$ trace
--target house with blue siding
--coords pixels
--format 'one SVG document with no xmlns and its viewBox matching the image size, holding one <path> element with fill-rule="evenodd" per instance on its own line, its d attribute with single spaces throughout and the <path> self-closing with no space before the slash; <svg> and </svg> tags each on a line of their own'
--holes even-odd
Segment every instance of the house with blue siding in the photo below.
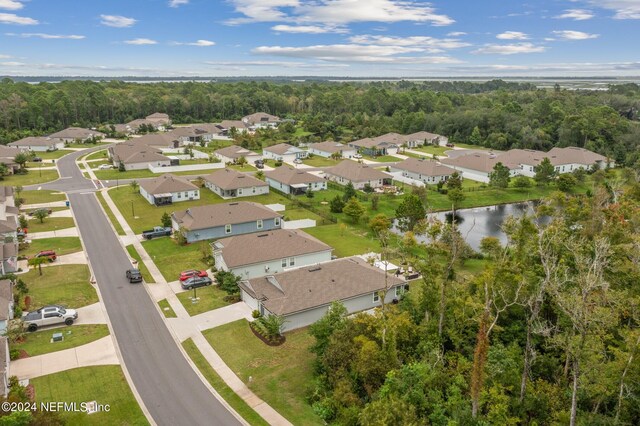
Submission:
<svg viewBox="0 0 640 426">
<path fill-rule="evenodd" d="M 221 238 L 250 233 L 268 231 L 281 228 L 282 222 L 282 215 L 261 204 L 252 202 L 235 202 L 192 207 L 186 210 L 172 212 L 172 227 L 174 231 L 183 233 L 188 243 Z"/>
<path fill-rule="evenodd" d="M 220 239 L 211 244 L 216 266 L 218 270 L 228 271 L 244 279 L 256 278 L 306 266 L 331 261 L 333 248 L 300 230 L 277 229 L 270 231 L 241 235 Z"/>
</svg>

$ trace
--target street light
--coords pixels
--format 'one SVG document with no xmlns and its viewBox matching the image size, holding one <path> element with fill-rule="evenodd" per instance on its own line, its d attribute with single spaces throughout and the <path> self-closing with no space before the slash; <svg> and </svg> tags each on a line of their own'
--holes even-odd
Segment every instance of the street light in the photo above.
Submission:
<svg viewBox="0 0 640 426">
<path fill-rule="evenodd" d="M 134 219 L 135 217 L 134 206 L 134 202 L 132 201 L 131 200 L 132 216 Z"/>
</svg>

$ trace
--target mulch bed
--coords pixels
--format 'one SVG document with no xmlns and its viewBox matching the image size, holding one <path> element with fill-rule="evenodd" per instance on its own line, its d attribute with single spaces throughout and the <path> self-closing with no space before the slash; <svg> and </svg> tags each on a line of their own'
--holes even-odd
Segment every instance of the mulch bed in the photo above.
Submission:
<svg viewBox="0 0 640 426">
<path fill-rule="evenodd" d="M 20 359 L 29 358 L 30 356 L 24 349 L 20 349 L 18 359 Z"/>
<path fill-rule="evenodd" d="M 260 333 L 255 329 L 253 323 L 249 323 L 250 328 L 254 335 L 260 339 L 264 343 L 269 346 L 279 346 L 283 344 L 286 340 L 286 337 L 282 335 L 280 336 L 276 339 L 268 339 Z"/>
</svg>

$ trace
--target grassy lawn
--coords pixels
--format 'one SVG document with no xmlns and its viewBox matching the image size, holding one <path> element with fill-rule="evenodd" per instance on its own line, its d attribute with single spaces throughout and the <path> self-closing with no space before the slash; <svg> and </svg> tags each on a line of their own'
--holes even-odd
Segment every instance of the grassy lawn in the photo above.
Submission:
<svg viewBox="0 0 640 426">
<path fill-rule="evenodd" d="M 343 160 L 336 161 L 330 158 L 326 158 L 321 156 L 316 155 L 312 157 L 304 159 L 303 164 L 316 167 L 327 167 L 334 166 Z"/>
<path fill-rule="evenodd" d="M 311 407 L 305 401 L 305 390 L 312 381 L 313 356 L 308 350 L 314 339 L 307 333 L 306 329 L 296 330 L 286 334 L 286 341 L 283 345 L 276 347 L 267 346 L 252 333 L 246 320 L 241 320 L 202 332 L 212 346 L 233 371 L 261 398 L 296 426 L 324 424 L 314 413 Z M 251 383 L 247 383 L 250 376 L 253 378 Z"/>
<path fill-rule="evenodd" d="M 86 156 L 85 159 L 86 160 L 107 159 L 108 155 L 106 148 L 105 150 L 99 150 L 92 153 Z"/>
<path fill-rule="evenodd" d="M 74 152 L 76 152 L 72 150 L 68 150 L 62 149 L 63 150 L 58 150 L 46 152 L 35 152 L 35 155 L 43 159 L 58 159 L 63 156 Z"/>
<path fill-rule="evenodd" d="M 57 255 L 59 256 L 82 251 L 81 243 L 79 237 L 58 237 L 54 238 L 36 239 L 31 241 L 28 248 L 20 251 L 20 255 L 30 257 L 44 250 L 55 250 Z"/>
<path fill-rule="evenodd" d="M 207 269 L 210 267 L 202 259 L 202 251 L 204 246 L 209 254 L 211 249 L 206 241 L 196 243 L 183 246 L 178 245 L 171 237 L 163 237 L 143 242 L 143 246 L 158 268 L 164 277 L 169 282 L 177 280 L 181 271 L 189 269 L 196 269 L 200 270 Z"/>
<path fill-rule="evenodd" d="M 126 235 L 124 230 L 107 204 L 102 192 L 95 192 L 97 198 L 105 212 L 109 220 L 114 227 L 118 235 Z"/>
<path fill-rule="evenodd" d="M 22 191 L 20 197 L 24 199 L 24 204 L 38 204 L 54 202 L 59 201 L 66 201 L 66 196 L 64 193 L 47 190 L 32 190 L 28 191 Z"/>
<path fill-rule="evenodd" d="M 97 168 L 101 165 L 107 164 L 111 164 L 110 161 L 106 160 L 100 160 L 89 162 L 87 163 L 90 168 L 95 169 L 99 169 Z M 78 163 L 79 166 L 83 165 L 83 163 Z"/>
<path fill-rule="evenodd" d="M 214 285 L 204 287 L 196 288 L 196 297 L 200 299 L 195 303 L 191 302 L 194 292 L 193 290 L 182 292 L 177 294 L 178 298 L 191 317 L 192 316 L 230 305 L 223 299 L 227 294 L 227 293 L 219 289 Z"/>
<path fill-rule="evenodd" d="M 147 425 L 148 423 L 129 387 L 120 366 L 103 366 L 83 367 L 31 379 L 31 383 L 35 389 L 35 398 L 37 402 L 55 402 L 60 401 L 77 403 L 95 401 L 99 404 L 110 406 L 110 411 L 90 414 L 79 412 L 60 412 L 59 414 L 66 424 L 73 425 Z"/>
<path fill-rule="evenodd" d="M 356 228 L 352 226 L 348 226 L 344 231 L 340 229 L 340 224 L 327 225 L 304 229 L 304 231 L 331 246 L 334 248 L 333 254 L 339 257 L 344 257 L 372 252 L 372 251 L 379 252 L 380 248 L 379 242 L 362 229 Z"/>
<path fill-rule="evenodd" d="M 443 156 L 445 152 L 451 149 L 446 147 L 429 145 L 425 145 L 417 148 L 412 148 L 412 150 L 419 151 L 434 155 Z M 410 154 L 405 154 L 408 155 Z"/>
<path fill-rule="evenodd" d="M 101 180 L 112 180 L 114 181 L 118 179 L 122 180 L 126 179 L 130 179 L 149 178 L 159 176 L 158 174 L 152 173 L 149 169 L 124 171 L 122 172 L 117 169 L 108 169 L 106 170 L 98 170 L 94 172 L 97 178 Z"/>
<path fill-rule="evenodd" d="M 43 223 L 40 223 L 40 220 L 36 218 L 30 219 L 28 221 L 28 229 L 29 233 L 41 232 L 58 230 L 75 227 L 75 224 L 73 218 L 67 217 L 46 217 Z"/>
<path fill-rule="evenodd" d="M 396 162 L 403 161 L 399 158 L 388 155 L 378 156 L 375 157 L 367 155 L 363 155 L 363 159 L 365 159 L 378 162 Z"/>
<path fill-rule="evenodd" d="M 243 166 L 231 164 L 227 166 L 227 168 L 243 172 L 249 172 L 258 170 L 253 166 L 248 164 L 246 164 Z"/>
<path fill-rule="evenodd" d="M 233 409 L 247 422 L 253 426 L 268 426 L 268 423 L 261 417 L 229 387 L 215 371 L 208 362 L 199 350 L 191 338 L 189 338 L 182 343 L 182 346 L 198 369 L 208 382 Z"/>
<path fill-rule="evenodd" d="M 455 147 L 468 149 L 473 150 L 490 150 L 490 148 L 487 148 L 482 146 L 474 145 L 463 143 L 455 143 Z M 451 148 L 445 148 L 448 149 L 453 149 Z M 495 150 L 493 151 L 500 152 L 496 150 Z"/>
<path fill-rule="evenodd" d="M 18 349 L 26 351 L 29 356 L 35 356 L 80 346 L 95 341 L 110 334 L 107 326 L 103 324 L 92 324 L 90 325 L 81 325 L 65 326 L 65 327 L 39 331 L 31 333 L 26 333 L 24 341 L 12 344 L 12 349 Z M 51 342 L 52 333 L 57 332 L 63 333 L 64 340 L 60 342 Z"/>
<path fill-rule="evenodd" d="M 140 271 L 145 282 L 148 283 L 156 283 L 137 251 L 133 245 L 127 245 L 126 248 L 129 255 L 138 262 L 136 266 Z"/>
<path fill-rule="evenodd" d="M 2 181 L 2 185 L 7 186 L 14 186 L 23 185 L 21 186 L 31 185 L 53 181 L 58 179 L 59 175 L 57 170 L 43 170 L 31 169 L 27 174 L 21 175 L 6 175 Z"/>
<path fill-rule="evenodd" d="M 97 294 L 94 288 L 89 284 L 90 276 L 89 268 L 85 265 L 65 265 L 61 266 L 50 266 L 42 268 L 42 275 L 40 276 L 37 269 L 32 269 L 27 273 L 20 276 L 30 289 L 28 294 L 31 298 L 31 305 L 30 309 L 41 307 L 48 304 L 60 304 L 72 308 L 77 308 L 98 302 Z"/>
<path fill-rule="evenodd" d="M 163 313 L 166 318 L 176 318 L 177 316 L 166 299 L 161 299 L 163 300 L 158 301 L 158 304 Z"/>
<path fill-rule="evenodd" d="M 67 148 L 81 148 L 86 149 L 93 148 L 97 147 L 101 145 L 106 145 L 112 143 L 110 142 L 99 142 L 94 144 L 88 143 L 77 143 L 73 142 L 75 143 L 69 143 L 65 144 L 66 149 Z"/>
</svg>

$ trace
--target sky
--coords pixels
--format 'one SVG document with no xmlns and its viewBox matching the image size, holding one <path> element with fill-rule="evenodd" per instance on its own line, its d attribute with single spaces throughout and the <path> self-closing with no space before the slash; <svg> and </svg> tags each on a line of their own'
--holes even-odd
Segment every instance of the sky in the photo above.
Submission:
<svg viewBox="0 0 640 426">
<path fill-rule="evenodd" d="M 0 0 L 0 75 L 33 76 L 206 76 L 334 76 L 357 77 L 558 76 L 640 76 L 640 0 L 539 0 L 527 2 L 508 0 L 435 0 L 430 2 L 402 0 Z"/>
</svg>

